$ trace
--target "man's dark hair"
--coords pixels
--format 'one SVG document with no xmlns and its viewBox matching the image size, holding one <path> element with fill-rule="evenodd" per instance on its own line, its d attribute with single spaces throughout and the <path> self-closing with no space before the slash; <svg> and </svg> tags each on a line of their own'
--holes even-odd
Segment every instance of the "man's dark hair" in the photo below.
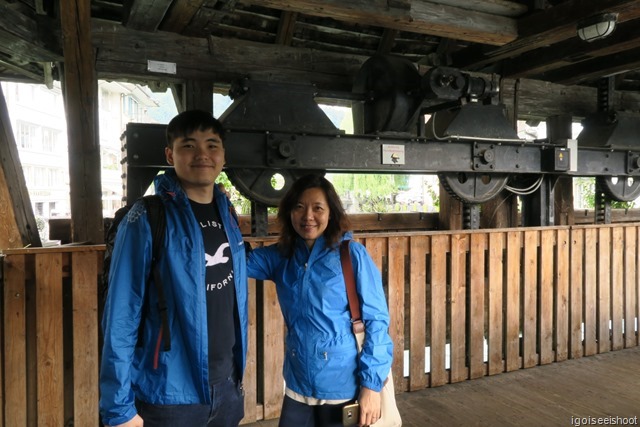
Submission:
<svg viewBox="0 0 640 427">
<path fill-rule="evenodd" d="M 320 175 L 314 174 L 309 174 L 298 179 L 292 186 L 281 200 L 277 216 L 281 229 L 278 244 L 283 253 L 290 257 L 293 255 L 297 234 L 291 221 L 291 212 L 297 204 L 303 192 L 312 188 L 320 188 L 326 196 L 330 211 L 330 215 L 327 227 L 323 234 L 326 240 L 327 246 L 333 246 L 337 244 L 342 234 L 350 229 L 350 222 L 339 197 L 333 186 L 327 179 Z"/>
<path fill-rule="evenodd" d="M 211 113 L 201 110 L 188 110 L 177 115 L 170 121 L 166 129 L 167 139 L 167 146 L 172 149 L 174 141 L 178 138 L 183 138 L 189 135 L 195 131 L 205 131 L 210 130 L 217 134 L 224 142 L 225 130 L 220 121 L 213 117 Z"/>
</svg>

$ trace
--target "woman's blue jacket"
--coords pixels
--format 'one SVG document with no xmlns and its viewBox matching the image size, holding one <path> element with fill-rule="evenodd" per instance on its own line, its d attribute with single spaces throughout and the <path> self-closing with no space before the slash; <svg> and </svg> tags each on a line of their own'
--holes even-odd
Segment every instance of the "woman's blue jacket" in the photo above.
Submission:
<svg viewBox="0 0 640 427">
<path fill-rule="evenodd" d="M 255 249 L 249 254 L 247 265 L 248 276 L 263 280 L 275 281 L 278 298 L 287 328 L 286 351 L 283 373 L 287 387 L 303 396 L 334 400 L 356 398 L 359 384 L 375 391 L 381 390 L 391 368 L 393 344 L 388 333 L 389 316 L 380 273 L 364 246 L 356 242 L 351 242 L 350 247 L 361 311 L 366 330 L 362 354 L 358 358 L 356 341 L 352 330 L 346 290 L 340 260 L 339 247 L 326 247 L 324 237 L 319 237 L 310 251 L 301 238 L 297 239 L 294 253 L 291 258 L 284 255 L 276 245 Z M 347 233 L 342 239 L 351 239 L 351 234 Z"/>
<path fill-rule="evenodd" d="M 161 351 L 161 320 L 157 308 L 157 295 L 155 285 L 145 283 L 150 271 L 152 248 L 151 232 L 144 205 L 140 202 L 136 203 L 119 225 L 112 257 L 107 300 L 102 321 L 104 337 L 100 379 L 100 409 L 104 425 L 118 425 L 131 419 L 137 413 L 134 404 L 136 398 L 152 404 L 211 404 L 208 381 L 208 340 L 205 286 L 205 254 L 201 231 L 186 195 L 180 187 L 173 171 L 168 171 L 155 179 L 156 194 L 161 195 L 165 206 L 166 224 L 165 246 L 158 260 L 167 302 L 171 347 L 170 351 Z M 216 188 L 214 195 L 231 250 L 240 328 L 236 333 L 235 361 L 238 374 L 242 378 L 246 362 L 248 315 L 246 256 L 243 240 L 233 208 L 226 196 Z M 138 339 L 139 323 L 143 318 L 142 337 Z"/>
</svg>

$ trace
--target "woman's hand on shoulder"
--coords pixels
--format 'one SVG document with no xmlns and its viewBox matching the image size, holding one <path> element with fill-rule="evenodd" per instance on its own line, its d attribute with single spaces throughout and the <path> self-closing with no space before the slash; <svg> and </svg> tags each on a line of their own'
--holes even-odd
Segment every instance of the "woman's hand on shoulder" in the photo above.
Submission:
<svg viewBox="0 0 640 427">
<path fill-rule="evenodd" d="M 360 426 L 367 426 L 375 423 L 381 417 L 381 400 L 380 393 L 365 387 L 361 387 L 361 388 L 358 400 L 360 405 Z"/>
</svg>

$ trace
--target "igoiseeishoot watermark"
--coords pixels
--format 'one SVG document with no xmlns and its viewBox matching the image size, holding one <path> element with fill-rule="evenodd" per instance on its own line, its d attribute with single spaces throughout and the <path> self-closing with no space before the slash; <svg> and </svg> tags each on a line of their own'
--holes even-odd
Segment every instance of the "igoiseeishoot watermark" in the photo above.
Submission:
<svg viewBox="0 0 640 427">
<path fill-rule="evenodd" d="M 571 425 L 577 427 L 589 425 L 638 425 L 638 416 L 628 417 L 613 416 L 599 417 L 595 417 L 591 416 L 583 417 L 571 416 Z"/>
</svg>

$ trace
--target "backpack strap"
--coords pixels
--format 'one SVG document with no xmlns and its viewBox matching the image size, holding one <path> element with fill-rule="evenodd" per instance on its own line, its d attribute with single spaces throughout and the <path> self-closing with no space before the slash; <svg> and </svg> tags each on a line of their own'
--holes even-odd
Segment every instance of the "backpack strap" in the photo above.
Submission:
<svg viewBox="0 0 640 427">
<path fill-rule="evenodd" d="M 158 264 L 159 257 L 164 247 L 165 236 L 166 232 L 166 217 L 164 204 L 160 196 L 156 195 L 144 196 L 142 200 L 145 206 L 152 234 L 152 249 L 151 272 L 158 296 L 158 309 L 161 317 L 162 339 L 164 343 L 164 350 L 167 351 L 171 349 L 171 340 L 169 326 L 167 305 L 162 278 Z"/>
<path fill-rule="evenodd" d="M 353 269 L 350 253 L 350 240 L 343 240 L 340 249 L 340 255 L 343 274 L 348 298 L 351 317 L 352 329 L 355 335 L 356 334 L 364 331 L 364 324 L 361 319 L 360 304 L 356 289 L 355 280 L 355 275 Z"/>
</svg>

